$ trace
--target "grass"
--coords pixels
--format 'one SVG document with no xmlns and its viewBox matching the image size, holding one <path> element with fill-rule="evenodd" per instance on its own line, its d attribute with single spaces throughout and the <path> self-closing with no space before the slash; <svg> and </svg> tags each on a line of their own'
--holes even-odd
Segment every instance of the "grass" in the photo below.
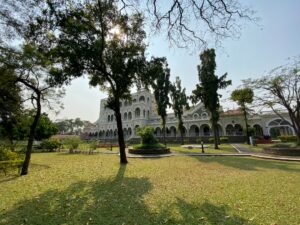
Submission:
<svg viewBox="0 0 300 225">
<path fill-rule="evenodd" d="M 207 146 L 208 145 L 208 148 L 204 148 L 205 153 L 210 153 L 214 154 L 223 153 L 237 153 L 237 151 L 229 144 L 223 144 L 219 145 L 220 150 L 219 148 L 218 150 L 214 149 L 214 145 L 213 144 L 203 144 Z M 185 153 L 201 153 L 201 148 L 197 148 L 189 149 L 181 147 L 181 145 L 169 144 L 171 145 L 167 145 L 171 150 L 172 151 L 180 152 Z M 199 146 L 201 144 L 194 144 Z"/>
<path fill-rule="evenodd" d="M 224 157 L 194 157 L 182 156 L 157 159 L 129 159 L 129 164 L 120 167 L 118 155 L 73 155 L 61 153 L 38 153 L 33 155 L 29 175 L 22 177 L 0 177 L 0 224 L 104 224 L 108 225 L 121 224 L 185 224 L 189 225 L 198 224 L 230 224 L 234 225 L 245 224 L 260 224 L 295 225 L 300 223 L 299 215 L 300 195 L 300 164 L 274 161 L 268 161 L 250 158 Z"/>
</svg>

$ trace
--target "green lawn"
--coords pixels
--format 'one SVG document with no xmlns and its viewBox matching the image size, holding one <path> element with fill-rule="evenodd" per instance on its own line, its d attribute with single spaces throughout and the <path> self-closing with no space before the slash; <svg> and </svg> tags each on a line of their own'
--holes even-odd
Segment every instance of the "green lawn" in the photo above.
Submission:
<svg viewBox="0 0 300 225">
<path fill-rule="evenodd" d="M 300 224 L 300 163 L 284 162 L 241 157 L 200 157 L 178 156 L 156 159 L 129 159 L 128 166 L 120 166 L 118 156 L 105 154 L 91 155 L 56 153 L 37 153 L 32 155 L 32 162 L 29 175 L 22 177 L 0 177 L 0 224 L 103 224 L 107 225 L 126 224 L 185 224 L 189 225 L 198 224 L 260 224 L 293 225 Z"/>
<path fill-rule="evenodd" d="M 203 144 L 209 147 L 208 148 L 204 148 L 205 153 L 239 153 L 229 144 L 223 144 L 219 145 L 219 150 L 214 149 L 214 145 L 212 144 Z M 173 151 L 187 153 L 201 153 L 202 151 L 200 147 L 200 149 L 198 148 L 189 149 L 181 147 L 181 145 L 172 144 L 168 145 L 167 146 Z M 193 145 L 201 145 L 199 144 L 190 144 Z"/>
</svg>

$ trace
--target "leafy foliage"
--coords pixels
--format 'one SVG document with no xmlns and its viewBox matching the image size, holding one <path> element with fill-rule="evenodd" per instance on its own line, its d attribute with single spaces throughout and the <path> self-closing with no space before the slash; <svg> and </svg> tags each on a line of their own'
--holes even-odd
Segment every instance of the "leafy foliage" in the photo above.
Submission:
<svg viewBox="0 0 300 225">
<path fill-rule="evenodd" d="M 61 83 L 68 82 L 74 78 L 88 74 L 91 86 L 100 86 L 101 89 L 107 91 L 108 95 L 106 106 L 115 112 L 120 150 L 120 159 L 122 163 L 127 163 L 126 159 L 125 146 L 120 109 L 120 100 L 130 98 L 130 88 L 135 84 L 140 83 L 143 79 L 142 72 L 145 62 L 145 58 L 144 54 L 146 46 L 144 42 L 145 37 L 145 33 L 143 29 L 143 16 L 139 13 L 130 15 L 124 14 L 118 10 L 117 2 L 109 0 L 104 1 L 88 1 L 81 4 L 77 2 L 73 4 L 52 4 L 48 2 L 48 8 L 46 8 L 43 16 L 37 20 L 31 26 L 31 36 L 39 41 L 40 48 L 45 50 L 53 61 L 58 65 L 52 68 L 51 72 L 53 81 Z M 52 31 L 47 31 L 50 26 Z"/>
<path fill-rule="evenodd" d="M 218 149 L 218 144 L 217 131 L 218 133 L 217 123 L 219 119 L 219 114 L 220 104 L 219 100 L 220 94 L 218 94 L 218 89 L 225 89 L 229 85 L 231 85 L 231 80 L 226 80 L 227 73 L 219 77 L 215 75 L 216 66 L 215 57 L 215 49 L 207 49 L 200 54 L 201 65 L 198 65 L 198 72 L 200 84 L 196 84 L 196 89 L 192 91 L 191 100 L 195 103 L 199 101 L 203 102 L 204 106 L 210 113 L 212 126 L 214 134 L 215 142 L 215 148 Z"/>
<path fill-rule="evenodd" d="M 5 67 L 0 67 L 0 94 L 1 92 L 0 99 L 0 140 L 7 137 L 12 144 L 14 136 L 15 127 L 19 119 L 22 107 L 21 100 L 21 90 L 19 86 L 16 81 L 17 78 L 13 70 L 8 69 Z"/>
<path fill-rule="evenodd" d="M 157 58 L 153 57 L 152 58 L 150 62 L 148 62 L 148 66 L 147 70 L 148 78 L 152 78 L 151 85 L 154 91 L 154 97 L 156 102 L 157 108 L 157 112 L 161 119 L 162 124 L 163 128 L 164 142 L 166 146 L 166 144 L 165 135 L 166 131 L 165 127 L 167 114 L 167 109 L 170 105 L 169 93 L 170 91 L 170 70 L 168 67 L 167 59 L 165 57 L 161 58 Z"/>
<path fill-rule="evenodd" d="M 267 76 L 263 76 L 258 79 L 252 79 L 244 80 L 245 85 L 252 88 L 255 92 L 255 96 L 254 100 L 257 107 L 261 107 L 263 108 L 267 107 L 272 109 L 275 114 L 283 120 L 287 122 L 294 130 L 296 134 L 297 140 L 297 144 L 300 145 L 300 81 L 300 61 L 297 57 L 296 59 L 289 61 L 286 65 L 280 66 L 276 68 L 271 70 Z M 286 110 L 288 114 L 290 121 L 285 118 L 282 114 L 282 110 Z"/>
<path fill-rule="evenodd" d="M 150 126 L 146 126 L 142 128 L 139 127 L 137 130 L 137 134 L 141 137 L 141 144 L 144 145 L 151 145 L 159 143 L 157 142 L 159 141 L 155 138 L 154 133 L 154 128 Z"/>
<path fill-rule="evenodd" d="M 62 146 L 62 144 L 59 140 L 51 139 L 46 139 L 48 140 L 43 140 L 39 147 L 41 149 L 46 151 L 53 152 L 58 149 Z"/>
<path fill-rule="evenodd" d="M 231 95 L 231 99 L 236 102 L 240 107 L 242 111 L 243 111 L 246 128 L 247 141 L 249 145 L 250 143 L 250 141 L 249 136 L 251 135 L 250 132 L 247 117 L 247 111 L 249 110 L 246 105 L 247 103 L 250 104 L 254 101 L 253 100 L 254 94 L 252 89 L 247 87 L 246 88 L 238 89 L 234 90 Z"/>
<path fill-rule="evenodd" d="M 176 77 L 176 81 L 172 84 L 170 86 L 170 94 L 172 102 L 171 104 L 175 115 L 176 118 L 177 116 L 178 123 L 177 127 L 180 132 L 181 136 L 181 144 L 184 144 L 183 134 L 184 130 L 183 122 L 182 115 L 183 117 L 184 108 L 187 109 L 189 109 L 188 99 L 185 92 L 185 88 L 182 89 L 181 85 L 181 81 L 179 77 Z"/>
<path fill-rule="evenodd" d="M 7 148 L 2 146 L 0 146 L 0 161 L 5 161 L 18 159 L 19 157 L 19 155 L 15 152 L 14 152 Z"/>
</svg>

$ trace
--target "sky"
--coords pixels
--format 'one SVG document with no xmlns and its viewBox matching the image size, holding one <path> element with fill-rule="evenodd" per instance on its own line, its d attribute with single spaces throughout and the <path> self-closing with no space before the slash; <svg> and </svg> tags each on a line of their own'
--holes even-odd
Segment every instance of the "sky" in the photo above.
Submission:
<svg viewBox="0 0 300 225">
<path fill-rule="evenodd" d="M 248 23 L 242 31 L 240 39 L 227 39 L 222 42 L 222 46 L 216 50 L 217 75 L 222 75 L 227 72 L 228 78 L 232 80 L 232 86 L 228 87 L 225 91 L 221 91 L 222 96 L 221 100 L 221 104 L 225 110 L 236 108 L 236 104 L 228 100 L 231 92 L 242 84 L 241 80 L 249 78 L 258 78 L 277 66 L 284 64 L 289 57 L 300 56 L 300 1 L 292 0 L 247 0 L 239 1 L 250 6 L 256 11 L 255 15 L 261 19 L 257 23 Z M 188 95 L 194 89 L 198 79 L 197 66 L 200 62 L 199 55 L 201 53 L 196 50 L 186 49 L 181 49 L 174 47 L 170 48 L 164 37 L 155 36 L 148 40 L 149 43 L 148 54 L 158 57 L 166 56 L 171 72 L 171 81 L 174 81 L 176 76 L 180 77 L 182 81 L 182 86 L 186 88 Z M 68 118 L 79 118 L 93 122 L 97 121 L 100 111 L 100 99 L 105 98 L 106 94 L 95 87 L 89 87 L 88 78 L 80 78 L 72 81 L 71 85 L 66 87 L 66 94 L 62 101 L 64 108 L 58 115 L 52 115 L 52 120 Z"/>
</svg>

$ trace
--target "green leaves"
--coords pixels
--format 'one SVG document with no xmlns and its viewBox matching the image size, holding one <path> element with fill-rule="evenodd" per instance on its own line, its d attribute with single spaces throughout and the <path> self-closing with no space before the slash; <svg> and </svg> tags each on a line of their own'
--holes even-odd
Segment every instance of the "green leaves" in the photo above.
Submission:
<svg viewBox="0 0 300 225">
<path fill-rule="evenodd" d="M 219 109 L 220 107 L 218 89 L 223 89 L 227 87 L 227 86 L 231 84 L 231 80 L 226 80 L 227 73 L 220 77 L 215 75 L 216 66 L 215 57 L 215 49 L 208 49 L 204 51 L 200 54 L 201 63 L 198 67 L 198 71 L 199 79 L 200 83 L 196 85 L 196 89 L 192 91 L 192 95 L 191 98 L 193 103 L 197 103 L 200 99 L 203 103 L 206 109 L 210 112 L 211 116 L 211 120 L 215 137 L 215 148 L 217 148 L 217 139 L 216 137 L 218 128 L 217 127 L 217 123 L 219 119 Z"/>
<path fill-rule="evenodd" d="M 231 95 L 231 98 L 232 100 L 237 102 L 239 106 L 244 107 L 246 103 L 252 103 L 253 101 L 254 94 L 252 89 L 245 87 L 247 88 L 238 89 L 234 90 Z"/>
</svg>

